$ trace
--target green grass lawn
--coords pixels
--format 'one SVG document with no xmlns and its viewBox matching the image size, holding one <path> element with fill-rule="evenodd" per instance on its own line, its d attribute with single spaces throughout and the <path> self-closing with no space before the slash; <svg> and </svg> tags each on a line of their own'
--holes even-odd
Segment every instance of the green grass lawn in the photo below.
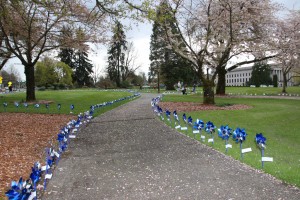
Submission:
<svg viewBox="0 0 300 200">
<path fill-rule="evenodd" d="M 278 87 L 277 88 L 273 87 L 258 87 L 260 88 L 252 87 L 226 87 L 226 94 L 241 95 L 251 95 L 249 94 L 256 95 L 264 95 L 262 94 L 269 95 L 277 95 L 282 93 L 282 88 Z M 295 86 L 293 87 L 287 87 L 287 93 L 293 95 L 300 95 L 300 88 L 299 86 Z M 142 93 L 157 93 L 157 89 L 144 89 L 140 90 L 137 88 L 134 89 Z M 196 89 L 197 93 L 201 93 L 203 91 L 202 87 L 197 87 Z M 172 91 L 167 91 L 164 89 L 162 89 L 161 88 L 160 93 L 169 92 L 176 92 L 174 93 L 178 92 L 174 90 Z M 191 93 L 192 89 L 192 87 L 188 87 L 188 93 Z"/>
<path fill-rule="evenodd" d="M 262 133 L 267 139 L 266 143 L 267 147 L 265 151 L 265 156 L 274 158 L 274 162 L 266 162 L 263 170 L 268 173 L 286 182 L 300 187 L 300 104 L 300 100 L 276 99 L 257 99 L 235 98 L 216 98 L 215 100 L 217 105 L 232 104 L 245 104 L 253 107 L 247 110 L 236 110 L 202 111 L 192 112 L 186 113 L 187 117 L 192 116 L 193 120 L 200 119 L 206 123 L 210 119 L 218 129 L 222 125 L 229 125 L 230 128 L 235 129 L 238 127 L 245 128 L 247 135 L 246 141 L 243 144 L 243 148 L 252 148 L 252 152 L 246 153 L 243 160 L 241 160 L 239 145 L 235 143 L 232 139 L 229 140 L 233 147 L 232 149 L 229 149 L 227 154 L 258 169 L 261 169 L 261 154 L 254 141 L 256 133 Z M 183 102 L 202 102 L 202 97 L 199 95 L 165 95 L 163 101 Z M 216 131 L 215 136 L 215 141 L 213 148 L 225 153 L 225 141 L 218 137 Z M 212 146 L 212 144 L 206 142 L 210 134 L 204 133 L 206 137 L 205 145 Z M 193 138 L 192 130 L 189 126 L 189 136 Z M 182 119 L 182 112 L 177 114 Z M 198 141 L 201 136 L 197 135 Z"/>
<path fill-rule="evenodd" d="M 48 110 L 44 104 L 40 104 L 40 108 L 35 108 L 34 105 L 36 104 L 30 104 L 27 110 L 24 106 L 23 103 L 26 98 L 25 93 L 21 93 L 5 94 L 0 95 L 0 112 L 19 112 L 42 113 L 50 113 L 69 114 L 71 110 L 70 107 L 72 103 L 74 106 L 73 114 L 78 114 L 86 111 L 90 109 L 90 106 L 97 104 L 114 100 L 124 97 L 131 96 L 133 93 L 125 92 L 102 91 L 96 90 L 71 90 L 67 91 L 36 91 L 36 97 L 37 101 L 43 100 L 50 101 Z M 100 109 L 96 112 L 95 116 L 115 107 L 128 102 L 128 100 L 125 100 L 106 107 Z M 17 108 L 14 104 L 14 102 L 19 102 L 19 107 Z M 5 102 L 9 104 L 6 109 L 3 104 Z M 58 104 L 61 104 L 61 110 L 58 109 Z"/>
</svg>

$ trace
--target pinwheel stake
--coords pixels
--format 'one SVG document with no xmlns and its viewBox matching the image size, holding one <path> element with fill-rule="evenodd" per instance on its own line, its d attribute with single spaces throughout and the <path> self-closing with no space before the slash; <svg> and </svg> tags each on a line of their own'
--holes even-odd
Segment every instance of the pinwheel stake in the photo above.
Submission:
<svg viewBox="0 0 300 200">
<path fill-rule="evenodd" d="M 16 112 L 18 112 L 19 104 L 18 102 L 14 102 L 15 108 L 16 108 Z"/>
<path fill-rule="evenodd" d="M 180 124 L 180 123 L 176 110 L 173 112 L 174 120 L 174 125 L 175 129 L 179 129 L 181 127 Z M 178 121 L 178 126 L 176 126 L 177 124 Z"/>
<path fill-rule="evenodd" d="M 205 136 L 203 136 L 202 135 L 202 131 L 204 127 L 204 122 L 201 120 L 197 119 L 194 123 L 194 127 L 192 127 L 196 130 L 192 133 L 197 134 L 201 135 L 200 136 L 200 140 L 201 138 L 202 142 L 205 138 Z M 204 137 L 204 138 L 203 140 L 203 137 Z"/>
<path fill-rule="evenodd" d="M 166 110 L 165 112 L 167 121 L 171 124 L 169 125 L 172 125 L 171 118 L 170 119 L 170 114 L 171 114 L 169 110 Z"/>
<path fill-rule="evenodd" d="M 8 102 L 4 102 L 3 104 L 4 110 L 4 112 L 6 112 L 8 104 L 6 103 Z"/>
<path fill-rule="evenodd" d="M 61 104 L 57 104 L 57 108 L 60 113 L 61 108 Z"/>
<path fill-rule="evenodd" d="M 28 110 L 28 103 L 24 102 L 23 105 L 25 107 L 25 111 L 27 114 Z"/>
<path fill-rule="evenodd" d="M 47 110 L 47 113 L 49 113 L 49 104 L 47 103 L 46 102 L 45 106 Z"/>
<path fill-rule="evenodd" d="M 70 113 L 73 113 L 73 111 L 75 107 L 72 103 L 70 106 Z"/>
<path fill-rule="evenodd" d="M 234 141 L 235 139 L 236 143 L 240 143 L 241 159 L 243 160 L 244 155 L 242 154 L 250 152 L 253 150 L 250 148 L 242 149 L 242 145 L 243 141 L 245 141 L 247 135 L 245 131 L 245 129 L 242 129 L 238 128 L 233 132 L 233 136 L 232 134 Z"/>
<path fill-rule="evenodd" d="M 193 129 L 193 120 L 191 116 L 189 116 L 187 122 L 188 126 L 191 126 L 192 131 Z M 194 134 L 194 138 L 195 140 L 195 136 Z"/>
<path fill-rule="evenodd" d="M 184 113 L 182 117 L 184 122 L 186 123 L 184 124 L 187 124 L 186 114 Z M 183 131 L 187 131 L 186 132 L 187 135 L 188 127 L 187 126 L 183 127 L 181 127 L 182 132 Z"/>
<path fill-rule="evenodd" d="M 264 162 L 273 162 L 273 158 L 271 157 L 264 157 L 264 151 L 266 148 L 266 143 L 265 145 L 266 139 L 263 135 L 262 133 L 258 133 L 260 134 L 256 134 L 255 140 L 258 148 L 261 150 L 261 154 L 262 160 L 261 159 L 262 164 L 262 168 L 264 168 Z"/>
<path fill-rule="evenodd" d="M 208 132 L 211 136 L 210 140 L 209 138 L 208 140 L 209 144 L 211 142 L 213 146 L 214 144 L 214 137 L 213 132 L 215 132 L 215 127 L 213 123 L 209 121 L 206 123 L 206 132 Z"/>
<path fill-rule="evenodd" d="M 228 140 L 231 134 L 231 131 L 232 129 L 228 127 L 228 125 L 224 126 L 222 126 L 218 129 L 218 133 L 219 137 L 221 137 L 224 141 L 225 139 L 225 143 L 226 153 L 227 155 L 228 149 L 228 148 L 232 148 L 232 145 L 230 144 L 228 144 Z"/>
<path fill-rule="evenodd" d="M 40 105 L 39 104 L 35 104 L 34 107 L 37 109 L 39 109 Z"/>
</svg>

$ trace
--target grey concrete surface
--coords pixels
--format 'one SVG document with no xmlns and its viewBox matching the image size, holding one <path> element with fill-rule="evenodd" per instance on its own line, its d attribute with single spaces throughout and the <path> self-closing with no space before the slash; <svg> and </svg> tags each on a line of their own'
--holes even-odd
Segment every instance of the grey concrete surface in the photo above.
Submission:
<svg viewBox="0 0 300 200">
<path fill-rule="evenodd" d="M 175 130 L 170 128 L 158 120 L 151 111 L 150 100 L 156 95 L 150 94 L 142 94 L 141 98 L 106 113 L 92 120 L 90 124 L 79 131 L 77 138 L 72 141 L 68 150 L 63 157 L 55 170 L 42 199 L 49 200 L 91 200 L 100 199 L 109 200 L 130 199 L 134 200 L 151 199 L 162 199 L 166 200 L 181 199 L 213 199 L 225 199 L 229 200 L 244 199 L 286 199 L 293 200 L 300 199 L 299 189 L 288 186 L 268 175 L 260 172 L 183 135 Z"/>
</svg>

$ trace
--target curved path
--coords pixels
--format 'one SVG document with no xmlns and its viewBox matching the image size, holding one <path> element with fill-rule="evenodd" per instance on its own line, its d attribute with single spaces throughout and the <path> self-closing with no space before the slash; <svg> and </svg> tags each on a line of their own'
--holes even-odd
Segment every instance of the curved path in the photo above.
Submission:
<svg viewBox="0 0 300 200">
<path fill-rule="evenodd" d="M 57 199 L 72 200 L 87 200 L 104 199 L 111 200 L 128 199 L 133 200 L 156 199 L 170 200 L 179 199 L 228 199 L 273 199 L 286 199 L 293 200 L 300 199 L 300 190 L 284 184 L 268 175 L 259 172 L 243 164 L 175 131 L 159 121 L 151 111 L 150 100 L 157 95 L 151 94 L 143 94 L 139 99 L 110 111 L 96 118 L 86 127 L 80 130 L 76 139 L 72 141 L 68 151 L 62 159 L 56 169 L 44 195 L 42 199 L 51 200 Z"/>
</svg>

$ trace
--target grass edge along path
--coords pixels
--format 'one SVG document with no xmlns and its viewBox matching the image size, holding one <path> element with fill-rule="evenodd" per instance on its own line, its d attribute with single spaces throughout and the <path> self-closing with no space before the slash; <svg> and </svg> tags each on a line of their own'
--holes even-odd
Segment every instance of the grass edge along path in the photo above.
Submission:
<svg viewBox="0 0 300 200">
<path fill-rule="evenodd" d="M 228 140 L 232 147 L 226 154 L 231 157 L 255 168 L 263 171 L 281 180 L 286 183 L 300 187 L 300 135 L 296 132 L 300 130 L 299 116 L 300 112 L 300 100 L 274 99 L 267 99 L 216 98 L 216 102 L 220 105 L 233 104 L 244 104 L 252 106 L 252 109 L 244 110 L 232 110 L 228 111 L 218 110 L 185 112 L 187 119 L 190 115 L 194 121 L 199 118 L 205 122 L 212 121 L 216 127 L 216 131 L 214 134 L 214 144 L 206 142 L 210 135 L 203 130 L 201 134 L 207 137 L 204 143 L 200 139 L 200 134 L 196 135 L 196 139 L 202 143 L 219 151 L 225 153 L 225 141 L 218 137 L 217 129 L 222 125 L 227 125 L 234 130 L 238 127 L 245 128 L 247 135 L 245 142 L 243 144 L 243 148 L 251 148 L 253 152 L 245 153 L 242 160 L 239 146 L 232 138 Z M 256 133 L 262 133 L 267 139 L 266 144 L 265 157 L 274 157 L 274 162 L 265 162 L 263 170 L 261 163 L 261 153 L 254 140 Z M 165 95 L 162 101 L 171 101 L 178 102 L 182 101 L 195 102 L 201 102 L 201 97 L 197 95 L 185 96 Z M 194 138 L 191 126 L 185 125 L 189 129 L 185 131 L 178 130 L 187 136 Z M 175 128 L 174 121 L 172 117 L 172 126 L 168 121 L 164 120 L 166 124 Z M 183 112 L 177 114 L 182 124 Z M 170 110 L 172 116 L 173 111 Z M 165 117 L 165 109 L 164 114 Z"/>
<path fill-rule="evenodd" d="M 0 112 L 23 112 L 28 113 L 51 114 L 69 114 L 76 115 L 85 111 L 90 108 L 90 106 L 100 103 L 107 102 L 127 96 L 129 96 L 133 93 L 126 91 L 120 91 L 80 90 L 68 90 L 64 91 L 37 91 L 36 94 L 37 101 L 33 102 L 25 102 L 24 99 L 26 99 L 26 94 L 24 93 L 0 94 Z M 104 111 L 97 112 L 96 116 L 106 111 L 104 108 Z M 73 104 L 73 110 L 71 107 Z"/>
<path fill-rule="evenodd" d="M 58 134 L 58 138 L 63 134 L 67 141 L 63 140 L 67 145 L 69 142 L 70 135 L 74 136 L 74 130 L 78 128 L 83 124 L 87 123 L 90 121 L 89 115 L 93 114 L 93 117 L 100 115 L 100 114 L 133 100 L 134 100 L 140 96 L 139 94 L 123 93 L 126 94 L 131 94 L 131 96 L 127 95 L 117 99 L 110 99 L 109 101 L 95 104 L 90 106 L 85 109 L 89 111 L 81 112 L 78 116 L 77 123 L 75 120 L 71 120 L 61 131 L 57 130 Z M 18 184 L 18 187 L 13 186 L 4 193 L 11 192 L 15 197 L 20 195 L 24 197 L 28 195 L 31 196 L 38 196 L 37 192 L 36 185 L 41 183 L 46 188 L 45 183 L 46 185 L 46 176 L 50 174 L 48 174 L 48 170 L 52 171 L 56 168 L 56 164 L 54 164 L 52 170 L 52 164 L 45 172 L 41 172 L 40 170 L 41 164 L 36 165 L 41 161 L 38 161 L 34 163 L 33 169 L 35 166 L 39 166 L 36 172 L 31 173 L 36 175 L 34 175 L 35 179 L 40 179 L 36 184 L 33 180 L 28 182 L 23 179 L 23 183 L 26 184 L 26 189 L 28 185 L 28 190 L 18 190 L 20 184 L 19 180 L 11 180 L 14 184 Z M 50 141 L 51 147 L 47 147 L 51 153 L 51 154 L 56 155 L 59 153 L 59 155 L 55 160 L 52 156 L 45 160 L 53 159 L 52 163 L 57 163 L 57 158 L 59 161 L 60 155 L 65 151 L 61 151 L 61 142 L 57 143 L 57 146 L 52 144 Z M 40 178 L 36 177 L 40 175 Z M 43 182 L 44 180 L 44 184 L 39 182 Z M 0 200 L 4 198 L 0 197 Z M 110 93 L 105 93 L 108 94 Z M 99 111 L 100 108 L 100 113 Z M 51 175 L 52 177 L 52 172 Z M 0 194 L 3 195 L 5 194 Z"/>
</svg>

